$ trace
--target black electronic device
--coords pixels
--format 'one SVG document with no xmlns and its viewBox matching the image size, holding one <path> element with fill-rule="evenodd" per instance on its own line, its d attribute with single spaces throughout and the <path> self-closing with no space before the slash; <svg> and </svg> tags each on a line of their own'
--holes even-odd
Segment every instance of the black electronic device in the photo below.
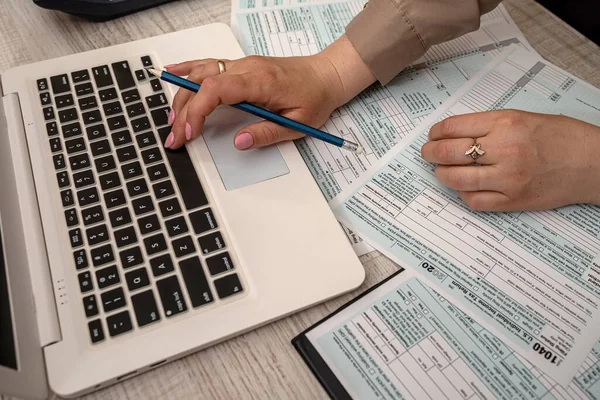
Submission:
<svg viewBox="0 0 600 400">
<path fill-rule="evenodd" d="M 55 10 L 78 16 L 84 18 L 95 21 L 104 21 L 112 19 L 169 2 L 174 0 L 33 0 L 35 4 L 46 9 Z"/>
</svg>

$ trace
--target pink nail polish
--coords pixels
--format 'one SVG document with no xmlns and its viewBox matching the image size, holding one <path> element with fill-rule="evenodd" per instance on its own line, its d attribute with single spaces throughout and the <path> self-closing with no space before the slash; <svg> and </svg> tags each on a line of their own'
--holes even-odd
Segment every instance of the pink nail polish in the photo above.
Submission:
<svg viewBox="0 0 600 400">
<path fill-rule="evenodd" d="M 168 125 L 172 125 L 174 121 L 175 117 L 175 113 L 173 109 L 171 109 L 171 110 L 168 117 Z"/>
<path fill-rule="evenodd" d="M 191 125 L 190 127 L 189 123 L 186 123 L 185 130 L 186 138 L 188 141 L 191 140 L 192 134 Z"/>
<path fill-rule="evenodd" d="M 169 148 L 173 145 L 174 141 L 174 135 L 172 131 L 168 136 L 164 144 L 165 148 Z"/>
<path fill-rule="evenodd" d="M 234 144 L 236 148 L 240 150 L 244 150 L 249 148 L 253 146 L 254 144 L 253 136 L 249 133 L 248 132 L 244 132 L 239 135 L 235 138 Z"/>
<path fill-rule="evenodd" d="M 177 66 L 179 64 L 167 64 L 169 65 L 165 65 L 164 68 L 167 69 Z"/>
</svg>

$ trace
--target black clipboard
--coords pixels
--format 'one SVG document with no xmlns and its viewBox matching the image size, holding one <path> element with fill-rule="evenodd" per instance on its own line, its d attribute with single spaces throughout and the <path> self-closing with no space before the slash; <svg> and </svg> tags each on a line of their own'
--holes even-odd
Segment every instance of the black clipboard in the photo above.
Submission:
<svg viewBox="0 0 600 400">
<path fill-rule="evenodd" d="M 404 269 L 400 269 L 388 277 L 373 286 L 349 302 L 343 305 L 332 313 L 314 324 L 292 339 L 291 343 L 295 348 L 331 399 L 338 400 L 351 400 L 352 398 L 343 386 L 335 374 L 329 367 L 307 337 L 307 333 L 313 329 L 342 311 L 351 305 L 359 301 L 371 292 L 389 281 L 401 273 Z"/>
</svg>

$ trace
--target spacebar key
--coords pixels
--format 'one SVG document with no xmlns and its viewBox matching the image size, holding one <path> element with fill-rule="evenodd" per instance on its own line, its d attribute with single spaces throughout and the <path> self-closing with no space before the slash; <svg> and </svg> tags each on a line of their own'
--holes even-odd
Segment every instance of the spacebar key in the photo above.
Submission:
<svg viewBox="0 0 600 400">
<path fill-rule="evenodd" d="M 166 150 L 165 153 L 182 196 L 186 209 L 189 210 L 209 204 L 206 196 L 189 155 L 185 147 L 174 150 Z M 158 130 L 159 136 L 164 144 L 171 130 L 170 126 Z"/>
</svg>

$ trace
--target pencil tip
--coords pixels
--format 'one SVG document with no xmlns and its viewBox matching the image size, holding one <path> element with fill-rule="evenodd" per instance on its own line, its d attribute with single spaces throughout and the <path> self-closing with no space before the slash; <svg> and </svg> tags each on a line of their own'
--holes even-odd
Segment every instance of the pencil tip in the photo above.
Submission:
<svg viewBox="0 0 600 400">
<path fill-rule="evenodd" d="M 147 70 L 148 74 L 153 75 L 157 77 L 160 77 L 162 71 L 151 68 L 146 68 L 146 72 Z"/>
</svg>

